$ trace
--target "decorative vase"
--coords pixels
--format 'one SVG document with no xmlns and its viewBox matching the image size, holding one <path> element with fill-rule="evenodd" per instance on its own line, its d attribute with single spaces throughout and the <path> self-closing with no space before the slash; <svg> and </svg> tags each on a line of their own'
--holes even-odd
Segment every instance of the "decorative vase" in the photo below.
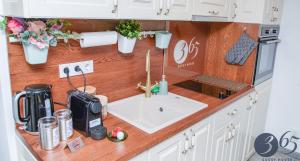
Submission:
<svg viewBox="0 0 300 161">
<path fill-rule="evenodd" d="M 118 51 L 124 54 L 127 54 L 132 53 L 136 42 L 136 38 L 130 39 L 119 34 L 118 35 Z"/>
<path fill-rule="evenodd" d="M 44 49 L 39 49 L 39 48 L 33 45 L 27 45 L 23 44 L 24 54 L 25 52 L 25 58 L 27 63 L 33 65 L 41 64 L 45 64 L 47 62 L 48 52 L 48 47 L 42 48 Z"/>
<path fill-rule="evenodd" d="M 156 47 L 162 49 L 167 49 L 172 35 L 172 33 L 165 31 L 158 31 L 160 32 L 156 32 L 155 35 L 155 39 Z"/>
</svg>

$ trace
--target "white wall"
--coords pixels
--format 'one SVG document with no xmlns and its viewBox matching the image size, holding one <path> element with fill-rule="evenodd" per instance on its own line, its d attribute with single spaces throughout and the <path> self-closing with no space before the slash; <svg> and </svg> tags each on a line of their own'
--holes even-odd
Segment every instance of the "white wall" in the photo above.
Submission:
<svg viewBox="0 0 300 161">
<path fill-rule="evenodd" d="M 282 135 L 286 131 L 290 130 L 294 130 L 298 131 L 298 135 L 300 135 L 300 39 L 300 18 L 299 20 L 300 12 L 300 0 L 284 0 L 283 14 L 282 18 L 281 25 L 280 37 L 282 40 L 278 47 L 275 65 L 275 69 L 273 77 L 273 83 L 267 120 L 266 128 L 266 132 L 270 132 L 274 134 L 278 137 Z M 300 152 L 300 141 L 298 141 L 298 148 L 297 152 Z"/>
</svg>

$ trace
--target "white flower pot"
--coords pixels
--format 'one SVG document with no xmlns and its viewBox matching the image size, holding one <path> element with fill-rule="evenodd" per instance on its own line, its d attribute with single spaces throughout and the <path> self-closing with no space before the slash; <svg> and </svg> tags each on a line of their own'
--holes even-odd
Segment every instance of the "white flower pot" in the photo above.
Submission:
<svg viewBox="0 0 300 161">
<path fill-rule="evenodd" d="M 47 62 L 48 52 L 48 47 L 43 48 L 45 49 L 40 49 L 37 47 L 33 45 L 27 45 L 23 44 L 24 54 L 25 54 L 25 58 L 27 62 L 28 63 L 32 65 L 41 64 L 45 64 Z"/>
<path fill-rule="evenodd" d="M 118 35 L 118 51 L 125 54 L 132 53 L 136 42 L 136 38 L 130 39 L 119 34 Z"/>
</svg>

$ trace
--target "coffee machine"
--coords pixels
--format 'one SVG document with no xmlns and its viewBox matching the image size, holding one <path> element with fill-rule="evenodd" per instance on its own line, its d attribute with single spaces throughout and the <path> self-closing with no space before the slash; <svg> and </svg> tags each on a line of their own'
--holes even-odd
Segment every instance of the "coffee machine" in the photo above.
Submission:
<svg viewBox="0 0 300 161">
<path fill-rule="evenodd" d="M 52 116 L 54 111 L 54 107 L 52 98 L 52 94 L 51 92 L 52 86 L 47 84 L 32 84 L 34 85 L 29 85 L 25 87 L 24 91 L 20 92 L 17 93 L 14 97 L 14 104 L 13 108 L 14 114 L 14 118 L 17 123 L 25 126 L 25 131 L 32 134 L 38 134 L 38 120 L 43 117 L 50 116 Z M 20 110 L 21 99 L 23 99 L 23 111 Z M 23 117 L 21 116 L 23 113 Z"/>
<path fill-rule="evenodd" d="M 102 106 L 100 100 L 96 97 L 92 95 L 87 94 L 87 93 L 76 90 L 73 90 L 68 92 L 68 97 L 69 107 L 72 112 L 73 127 L 78 130 L 86 136 L 88 137 L 90 136 L 94 139 L 103 139 L 106 135 L 106 129 L 103 125 L 102 114 L 101 109 L 102 111 Z"/>
</svg>

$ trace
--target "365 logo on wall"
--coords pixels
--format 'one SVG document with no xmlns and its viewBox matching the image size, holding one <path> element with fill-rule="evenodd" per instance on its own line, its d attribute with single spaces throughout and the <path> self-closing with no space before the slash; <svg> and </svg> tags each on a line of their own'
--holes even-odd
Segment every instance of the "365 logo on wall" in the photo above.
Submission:
<svg viewBox="0 0 300 161">
<path fill-rule="evenodd" d="M 194 61 L 193 61 L 197 56 L 199 52 L 199 47 L 200 43 L 196 40 L 196 37 L 194 37 L 188 42 L 184 40 L 179 40 L 176 44 L 174 50 L 174 60 L 178 65 L 178 67 L 184 67 L 189 66 L 194 64 Z M 191 56 L 190 62 L 186 62 L 186 61 L 189 56 Z"/>
<path fill-rule="evenodd" d="M 278 150 L 279 147 L 285 148 L 289 147 L 290 150 L 284 153 L 285 154 L 289 154 L 293 153 L 297 150 L 298 146 L 296 141 L 300 139 L 300 138 L 299 138 L 295 136 L 287 136 L 292 132 L 290 131 L 286 131 L 279 139 L 279 140 L 272 134 L 268 133 L 264 133 L 258 136 L 256 139 L 254 145 L 256 153 L 263 157 L 270 157 L 274 155 Z"/>
</svg>

